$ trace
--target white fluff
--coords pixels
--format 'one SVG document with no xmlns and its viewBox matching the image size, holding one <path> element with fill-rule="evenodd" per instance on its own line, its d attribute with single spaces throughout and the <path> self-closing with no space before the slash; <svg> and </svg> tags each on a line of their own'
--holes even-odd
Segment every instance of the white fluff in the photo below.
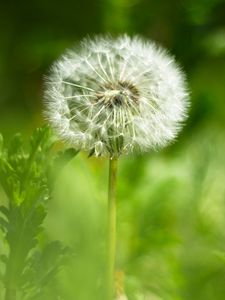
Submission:
<svg viewBox="0 0 225 300">
<path fill-rule="evenodd" d="M 93 155 L 98 156 L 102 155 L 111 157 L 138 151 L 147 151 L 151 149 L 157 149 L 165 146 L 175 138 L 180 129 L 182 124 L 185 119 L 188 106 L 188 95 L 184 75 L 177 66 L 173 58 L 167 52 L 150 41 L 137 37 L 131 38 L 124 35 L 115 39 L 108 37 L 97 37 L 93 39 L 84 39 L 79 46 L 68 52 L 57 61 L 53 66 L 47 80 L 45 95 L 45 114 L 58 135 L 74 147 L 88 151 Z"/>
</svg>

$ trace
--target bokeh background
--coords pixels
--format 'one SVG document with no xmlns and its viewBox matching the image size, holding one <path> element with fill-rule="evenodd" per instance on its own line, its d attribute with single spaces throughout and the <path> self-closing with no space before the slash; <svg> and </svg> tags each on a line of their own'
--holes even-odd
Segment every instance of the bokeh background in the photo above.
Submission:
<svg viewBox="0 0 225 300">
<path fill-rule="evenodd" d="M 0 130 L 7 141 L 18 130 L 26 137 L 38 126 L 44 123 L 42 112 L 43 78 L 52 62 L 82 37 L 102 33 L 121 34 L 119 33 L 139 34 L 154 40 L 170 50 L 186 72 L 191 96 L 190 116 L 184 129 L 175 143 L 161 152 L 122 158 L 120 165 L 118 195 L 118 242 L 117 267 L 120 287 L 131 300 L 225 300 L 225 0 L 172 0 L 168 1 L 132 0 L 69 0 L 60 1 L 46 0 L 1 1 L 0 14 Z M 88 159 L 86 154 L 79 154 L 65 169 L 58 183 L 45 224 L 49 239 L 58 239 L 75 249 L 76 255 L 73 263 L 65 267 L 51 286 L 46 289 L 46 299 L 90 300 L 99 298 L 97 291 L 102 265 L 102 250 L 105 232 L 104 227 L 106 207 L 107 183 L 107 162 L 103 160 Z"/>
</svg>

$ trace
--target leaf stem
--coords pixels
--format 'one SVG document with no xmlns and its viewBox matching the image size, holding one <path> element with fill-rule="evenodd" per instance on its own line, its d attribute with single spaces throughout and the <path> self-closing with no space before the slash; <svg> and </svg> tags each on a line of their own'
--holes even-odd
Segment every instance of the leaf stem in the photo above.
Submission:
<svg viewBox="0 0 225 300">
<path fill-rule="evenodd" d="M 108 232 L 107 239 L 108 237 L 107 250 L 107 296 L 108 294 L 107 300 L 112 300 L 114 296 L 114 271 L 115 265 L 116 243 L 116 189 L 117 175 L 117 171 L 118 159 L 117 158 L 113 158 L 109 160 L 109 172 L 108 195 Z"/>
</svg>

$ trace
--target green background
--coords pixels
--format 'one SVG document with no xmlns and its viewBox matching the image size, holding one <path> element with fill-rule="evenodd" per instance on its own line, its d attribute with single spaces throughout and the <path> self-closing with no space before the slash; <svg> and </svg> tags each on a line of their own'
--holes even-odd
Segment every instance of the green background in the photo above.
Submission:
<svg viewBox="0 0 225 300">
<path fill-rule="evenodd" d="M 173 0 L 169 1 L 129 0 L 72 0 L 56 1 L 50 0 L 22 1 L 2 1 L 0 12 L 0 129 L 6 140 L 19 131 L 26 137 L 38 126 L 44 123 L 42 114 L 43 78 L 52 62 L 82 37 L 101 33 L 121 34 L 119 33 L 140 34 L 157 42 L 168 49 L 176 58 L 186 73 L 191 97 L 191 106 L 187 123 L 175 143 L 161 152 L 122 158 L 120 163 L 118 197 L 118 244 L 117 267 L 124 275 L 124 289 L 131 300 L 225 300 L 225 85 L 225 0 Z M 107 162 L 103 159 L 87 159 L 86 154 L 81 154 L 68 165 L 57 185 L 55 196 L 49 208 L 49 214 L 45 223 L 46 230 L 50 239 L 59 239 L 74 248 L 77 254 L 73 264 L 65 268 L 53 285 L 46 290 L 46 299 L 56 299 L 55 295 L 56 291 L 66 299 L 89 300 L 95 299 L 96 279 L 101 271 L 101 252 L 104 236 L 107 187 Z"/>
</svg>

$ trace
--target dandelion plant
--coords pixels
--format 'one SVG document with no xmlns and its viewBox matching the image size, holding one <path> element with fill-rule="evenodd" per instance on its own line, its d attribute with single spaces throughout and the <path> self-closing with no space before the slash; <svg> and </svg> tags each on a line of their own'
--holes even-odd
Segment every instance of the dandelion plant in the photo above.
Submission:
<svg viewBox="0 0 225 300">
<path fill-rule="evenodd" d="M 108 157 L 109 163 L 108 210 L 108 243 L 107 282 L 108 300 L 114 299 L 114 289 L 113 285 L 115 257 L 116 231 L 116 189 L 117 165 L 119 157 L 124 154 L 139 153 L 162 148 L 172 142 L 177 135 L 187 115 L 188 99 L 185 76 L 172 57 L 163 49 L 152 42 L 136 36 L 132 38 L 124 35 L 115 39 L 108 36 L 99 36 L 92 39 L 86 38 L 77 46 L 65 54 L 54 64 L 46 81 L 45 102 L 45 115 L 60 138 L 76 148 L 87 151 L 90 156 L 103 157 Z"/>
<path fill-rule="evenodd" d="M 71 256 L 71 252 L 69 248 L 64 246 L 60 241 L 41 242 L 46 235 L 45 229 L 43 223 L 47 214 L 47 206 L 50 199 L 55 177 L 52 173 L 60 168 L 69 160 L 74 157 L 77 153 L 74 149 L 67 149 L 66 151 L 54 153 L 53 150 L 54 142 L 51 137 L 51 132 L 48 126 L 46 126 L 35 130 L 30 139 L 29 148 L 23 141 L 18 133 L 8 145 L 3 143 L 0 135 L 0 184 L 4 191 L 7 202 L 0 205 L 0 230 L 3 234 L 3 238 L 0 247 L 0 274 L 4 287 L 4 300 L 32 300 L 43 299 L 45 293 L 45 289 L 54 279 L 66 259 Z"/>
</svg>

